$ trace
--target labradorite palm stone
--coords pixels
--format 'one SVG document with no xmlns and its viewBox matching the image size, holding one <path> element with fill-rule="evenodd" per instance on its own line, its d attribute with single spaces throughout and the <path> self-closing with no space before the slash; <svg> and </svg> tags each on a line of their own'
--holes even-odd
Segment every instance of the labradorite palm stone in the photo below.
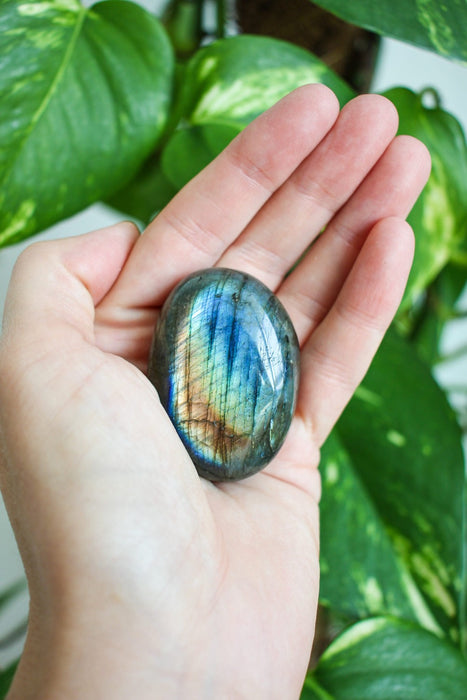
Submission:
<svg viewBox="0 0 467 700">
<path fill-rule="evenodd" d="M 299 346 L 292 323 L 283 306 L 268 288 L 250 275 L 227 269 L 213 268 L 190 275 L 175 288 L 164 305 L 154 336 L 149 364 L 149 378 L 157 389 L 161 400 L 200 475 L 212 481 L 238 480 L 256 473 L 273 458 L 283 443 L 294 413 L 297 392 L 299 365 Z"/>
</svg>

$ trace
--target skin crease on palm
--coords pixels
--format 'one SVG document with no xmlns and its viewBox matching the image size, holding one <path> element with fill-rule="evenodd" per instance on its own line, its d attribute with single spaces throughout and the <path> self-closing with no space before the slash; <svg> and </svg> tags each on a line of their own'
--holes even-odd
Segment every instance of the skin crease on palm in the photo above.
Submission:
<svg viewBox="0 0 467 700">
<path fill-rule="evenodd" d="M 404 220 L 427 179 L 431 163 L 424 145 L 409 136 L 397 136 L 397 113 L 389 101 L 377 95 L 358 96 L 340 111 L 335 96 L 323 85 L 307 85 L 293 92 L 248 126 L 216 160 L 182 190 L 141 236 L 130 222 L 67 240 L 33 244 L 22 254 L 14 270 L 6 304 L 0 352 L 1 488 L 28 575 L 31 598 L 30 622 L 25 651 L 9 696 L 10 700 L 201 698 L 298 699 L 312 646 L 319 582 L 318 553 L 319 449 L 364 374 L 400 302 L 413 256 L 413 234 Z M 199 478 L 145 374 L 150 341 L 161 304 L 177 282 L 195 270 L 216 265 L 231 267 L 251 273 L 272 288 L 289 312 L 301 343 L 301 377 L 296 415 L 282 450 L 265 470 L 239 483 L 213 484 Z M 314 240 L 314 244 L 289 277 L 285 274 Z"/>
</svg>

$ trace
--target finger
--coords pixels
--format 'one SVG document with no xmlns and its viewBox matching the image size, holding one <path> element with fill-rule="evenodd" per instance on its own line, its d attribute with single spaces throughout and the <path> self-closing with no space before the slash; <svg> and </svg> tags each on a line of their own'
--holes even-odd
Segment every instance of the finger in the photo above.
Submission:
<svg viewBox="0 0 467 700">
<path fill-rule="evenodd" d="M 287 178 L 330 129 L 338 115 L 338 103 L 333 93 L 323 85 L 315 84 L 302 87 L 290 94 L 254 121 L 208 166 L 176 196 L 147 229 L 136 246 L 128 264 L 108 302 L 125 307 L 157 305 L 162 302 L 170 289 L 183 277 L 200 268 L 212 266 L 228 246 L 241 232 L 272 194 Z"/>
<path fill-rule="evenodd" d="M 72 327 L 91 342 L 93 335 L 94 308 L 109 291 L 117 278 L 139 236 L 137 228 L 129 221 L 91 233 L 58 241 L 51 241 L 32 244 L 21 254 L 14 268 L 5 306 L 4 317 L 4 333 L 8 336 L 18 332 L 26 345 L 28 336 L 41 337 L 42 342 L 47 342 L 52 327 L 61 328 L 66 335 Z"/>
<path fill-rule="evenodd" d="M 289 312 L 301 343 L 312 332 L 326 314 L 337 296 L 370 230 L 381 219 L 388 217 L 405 218 L 425 185 L 430 169 L 430 157 L 426 147 L 419 141 L 409 136 L 401 136 L 396 138 L 350 200 L 338 213 L 305 257 L 283 284 L 278 295 Z"/>
<path fill-rule="evenodd" d="M 409 224 L 400 219 L 388 218 L 377 223 L 369 235 L 341 291 L 329 313 L 308 340 L 302 352 L 302 376 L 297 407 L 300 414 L 312 430 L 318 445 L 322 444 L 364 375 L 399 305 L 406 283 L 413 255 L 413 235 Z"/>
<path fill-rule="evenodd" d="M 349 102 L 343 109 L 330 132 L 261 210 L 240 237 L 236 239 L 217 264 L 253 274 L 271 288 L 275 289 L 292 265 L 353 193 L 383 153 L 396 134 L 398 122 L 397 110 L 390 101 L 380 95 L 362 95 Z"/>
</svg>

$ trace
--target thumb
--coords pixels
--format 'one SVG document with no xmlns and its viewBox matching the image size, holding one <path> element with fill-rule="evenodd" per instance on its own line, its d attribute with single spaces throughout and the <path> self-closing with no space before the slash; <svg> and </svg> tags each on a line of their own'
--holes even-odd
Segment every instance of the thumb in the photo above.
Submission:
<svg viewBox="0 0 467 700">
<path fill-rule="evenodd" d="M 128 258 L 139 235 L 136 226 L 129 222 L 124 222 L 90 233 L 57 241 L 33 243 L 21 254 L 13 270 L 4 310 L 3 331 L 7 337 L 19 330 L 24 342 L 31 334 L 44 336 L 44 341 L 51 337 L 50 329 L 53 325 L 54 334 L 61 329 L 68 333 L 72 327 L 89 341 L 93 339 L 94 308 L 115 283 Z"/>
</svg>

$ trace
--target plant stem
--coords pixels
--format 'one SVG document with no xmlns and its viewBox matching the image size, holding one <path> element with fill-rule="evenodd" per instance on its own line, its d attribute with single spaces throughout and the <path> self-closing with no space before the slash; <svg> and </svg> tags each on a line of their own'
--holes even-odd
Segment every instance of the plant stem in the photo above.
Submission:
<svg viewBox="0 0 467 700">
<path fill-rule="evenodd" d="M 189 58 L 200 46 L 203 36 L 202 22 L 203 14 L 204 0 L 170 0 L 166 6 L 162 15 L 161 19 L 172 41 L 177 57 L 183 60 Z"/>
<path fill-rule="evenodd" d="M 226 0 L 216 0 L 216 24 L 217 28 L 216 33 L 216 37 L 219 39 L 225 37 L 226 31 Z"/>
</svg>

